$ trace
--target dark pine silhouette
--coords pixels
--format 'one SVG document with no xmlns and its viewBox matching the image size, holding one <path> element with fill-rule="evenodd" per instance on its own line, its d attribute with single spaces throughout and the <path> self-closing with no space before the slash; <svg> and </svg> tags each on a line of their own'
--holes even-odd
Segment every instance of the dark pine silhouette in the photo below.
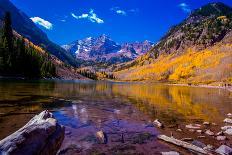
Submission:
<svg viewBox="0 0 232 155">
<path fill-rule="evenodd" d="M 16 35 L 14 35 L 11 24 L 11 16 L 9 12 L 7 12 L 4 19 L 3 24 L 3 28 L 0 29 L 0 75 L 5 76 L 19 76 L 33 78 L 52 77 L 56 76 L 56 68 L 54 64 L 50 61 L 51 56 L 47 53 L 41 53 L 37 47 L 29 42 L 30 41 L 26 42 L 24 38 Z"/>
</svg>

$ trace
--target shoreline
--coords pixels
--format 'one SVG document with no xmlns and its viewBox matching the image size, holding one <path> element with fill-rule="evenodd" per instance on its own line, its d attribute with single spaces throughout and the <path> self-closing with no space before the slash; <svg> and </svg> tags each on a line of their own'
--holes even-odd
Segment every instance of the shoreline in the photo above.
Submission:
<svg viewBox="0 0 232 155">
<path fill-rule="evenodd" d="M 221 89 L 228 90 L 226 91 L 232 92 L 232 86 L 228 86 L 226 87 L 220 86 L 206 85 L 195 85 L 181 84 L 174 84 L 166 83 L 166 85 L 181 86 L 194 87 L 198 88 L 196 87 L 201 88 L 208 88 Z"/>
</svg>

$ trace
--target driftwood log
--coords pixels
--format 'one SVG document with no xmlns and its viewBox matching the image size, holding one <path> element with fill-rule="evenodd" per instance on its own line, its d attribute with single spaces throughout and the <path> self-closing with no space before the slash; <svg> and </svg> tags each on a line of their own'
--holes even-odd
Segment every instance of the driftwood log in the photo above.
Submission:
<svg viewBox="0 0 232 155">
<path fill-rule="evenodd" d="M 195 152 L 202 154 L 209 154 L 209 152 L 208 152 L 202 148 L 199 147 L 189 143 L 176 139 L 172 137 L 169 137 L 165 135 L 159 135 L 158 138 L 159 139 L 169 143 L 171 143 L 178 146 L 182 147 L 186 149 L 188 149 Z"/>
<path fill-rule="evenodd" d="M 65 128 L 63 126 L 59 125 L 57 121 L 50 112 L 46 111 L 42 111 L 39 115 L 34 116 L 27 124 L 14 133 L 12 134 L 0 141 L 0 155 L 9 155 L 21 154 L 24 155 L 51 155 L 56 154 L 60 147 L 63 141 Z"/>
</svg>

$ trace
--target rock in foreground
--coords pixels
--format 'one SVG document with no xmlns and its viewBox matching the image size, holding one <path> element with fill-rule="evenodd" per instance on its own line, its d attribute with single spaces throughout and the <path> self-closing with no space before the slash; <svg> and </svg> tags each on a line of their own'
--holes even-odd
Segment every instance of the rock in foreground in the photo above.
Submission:
<svg viewBox="0 0 232 155">
<path fill-rule="evenodd" d="M 0 141 L 0 154 L 28 154 L 47 155 L 47 154 L 51 155 L 56 154 L 60 147 L 64 138 L 64 131 L 65 131 L 64 127 L 58 124 L 57 121 L 50 112 L 46 111 L 44 111 L 37 115 L 30 120 L 26 125 L 14 133 L 10 135 L 4 139 Z"/>
</svg>

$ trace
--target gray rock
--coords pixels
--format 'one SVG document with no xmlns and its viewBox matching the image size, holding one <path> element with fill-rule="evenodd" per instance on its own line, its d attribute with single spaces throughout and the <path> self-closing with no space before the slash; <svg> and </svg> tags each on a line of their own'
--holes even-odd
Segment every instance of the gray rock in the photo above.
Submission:
<svg viewBox="0 0 232 155">
<path fill-rule="evenodd" d="M 211 151 L 213 150 L 213 146 L 208 144 L 207 146 L 203 148 L 204 150 Z"/>
<path fill-rule="evenodd" d="M 231 155 L 232 153 L 232 148 L 230 148 L 230 147 L 225 145 L 221 145 L 218 149 L 215 150 L 216 153 L 223 155 Z"/>
<path fill-rule="evenodd" d="M 232 126 L 224 126 L 220 128 L 223 130 L 232 129 Z"/>
<path fill-rule="evenodd" d="M 215 138 L 219 141 L 223 141 L 226 140 L 226 136 L 218 136 Z"/>
<path fill-rule="evenodd" d="M 224 131 L 225 134 L 232 135 L 232 129 L 228 129 Z"/>
<path fill-rule="evenodd" d="M 232 124 L 232 119 L 228 118 L 227 118 L 223 120 L 225 121 L 223 122 L 227 123 Z"/>
<path fill-rule="evenodd" d="M 192 143 L 192 144 L 201 148 L 203 148 L 207 146 L 203 143 L 197 140 L 194 140 Z"/>
<path fill-rule="evenodd" d="M 12 134 L 0 141 L 0 154 L 52 154 L 50 155 L 56 154 L 60 147 L 63 141 L 64 137 L 65 128 L 62 126 L 58 124 L 58 123 L 51 113 L 47 111 L 43 111 L 38 115 L 34 116 L 27 124 L 14 133 Z"/>
<path fill-rule="evenodd" d="M 205 133 L 206 134 L 210 136 L 214 136 L 214 132 L 213 132 L 210 130 L 206 130 Z"/>
</svg>

